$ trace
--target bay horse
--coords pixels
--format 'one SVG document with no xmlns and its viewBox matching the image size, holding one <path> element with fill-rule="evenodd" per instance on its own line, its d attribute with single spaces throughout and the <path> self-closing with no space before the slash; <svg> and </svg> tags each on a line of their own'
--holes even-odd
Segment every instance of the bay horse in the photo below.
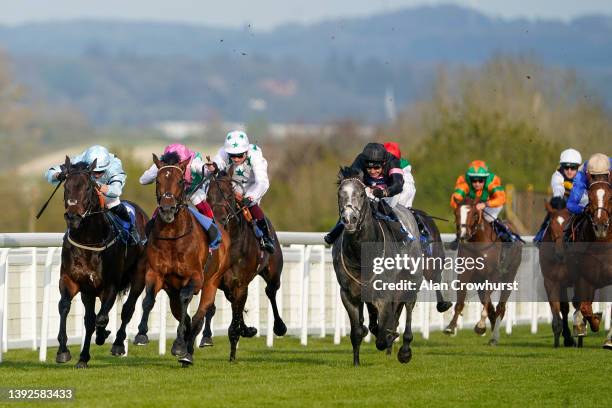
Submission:
<svg viewBox="0 0 612 408">
<path fill-rule="evenodd" d="M 408 363 L 413 355 L 410 346 L 413 339 L 412 327 L 412 312 L 416 302 L 418 288 L 422 279 L 422 269 L 405 278 L 415 284 L 417 289 L 398 296 L 394 294 L 389 295 L 367 296 L 369 300 L 365 301 L 364 293 L 371 290 L 375 278 L 366 260 L 362 259 L 362 245 L 368 245 L 375 242 L 374 249 L 384 259 L 385 255 L 390 258 L 402 254 L 415 258 L 421 257 L 421 246 L 418 240 L 413 241 L 407 246 L 394 242 L 394 233 L 388 225 L 374 217 L 370 202 L 363 179 L 363 172 L 344 166 L 338 174 L 338 205 L 341 221 L 345 227 L 341 237 L 334 242 L 332 250 L 333 264 L 340 287 L 341 299 L 350 319 L 351 327 L 350 335 L 353 351 L 353 365 L 360 366 L 360 344 L 369 331 L 364 325 L 364 304 L 369 312 L 369 329 L 376 337 L 376 346 L 378 350 L 390 350 L 394 341 L 399 336 L 397 332 L 398 322 L 402 309 L 406 309 L 406 323 L 403 335 L 403 343 L 396 356 L 401 363 Z M 413 221 L 407 227 L 413 236 L 418 236 L 417 224 L 409 210 L 397 205 L 395 212 L 404 211 L 405 218 Z M 399 272 L 395 269 L 387 272 L 389 278 L 398 283 Z"/>
<path fill-rule="evenodd" d="M 580 310 L 575 313 L 574 318 L 575 332 L 581 337 L 587 334 L 583 319 L 587 321 L 594 332 L 599 331 L 600 316 L 592 312 L 592 303 L 595 297 L 595 291 L 612 284 L 612 187 L 608 174 L 589 175 L 589 184 L 588 193 L 589 203 L 585 209 L 584 214 L 586 220 L 576 232 L 575 242 L 569 246 L 568 268 L 576 274 L 575 297 L 580 303 Z M 610 342 L 611 331 L 608 336 Z"/>
<path fill-rule="evenodd" d="M 545 206 L 550 222 L 543 236 L 542 242 L 539 246 L 539 262 L 544 281 L 544 285 L 553 317 L 552 324 L 552 329 L 554 336 L 554 347 L 559 347 L 561 334 L 563 336 L 565 347 L 573 347 L 575 343 L 570 330 L 568 320 L 569 306 L 567 289 L 574 286 L 575 277 L 570 274 L 565 261 L 564 232 L 571 215 L 566 206 L 565 198 L 560 197 L 553 197 L 549 202 L 545 200 Z"/>
<path fill-rule="evenodd" d="M 215 219 L 222 234 L 222 243 L 219 251 L 219 265 L 216 271 L 212 271 L 206 278 L 206 293 L 210 293 L 205 302 L 204 312 L 206 317 L 206 325 L 204 329 L 201 346 L 212 345 L 210 323 L 215 311 L 214 294 L 219 287 L 232 306 L 232 318 L 228 331 L 230 343 L 230 361 L 235 361 L 237 345 L 240 337 L 253 337 L 258 332 L 256 328 L 246 326 L 243 315 L 248 293 L 248 285 L 259 274 L 266 282 L 265 292 L 270 302 L 274 317 L 273 331 L 278 337 L 286 334 L 287 328 L 280 315 L 276 301 L 276 294 L 280 287 L 283 264 L 283 255 L 272 223 L 266 218 L 271 236 L 275 243 L 274 252 L 271 254 L 260 249 L 260 244 L 247 218 L 248 209 L 237 202 L 234 194 L 232 177 L 235 166 L 231 165 L 228 170 L 209 175 L 209 185 L 207 193 L 207 201 L 212 207 Z"/>
<path fill-rule="evenodd" d="M 463 285 L 465 283 L 477 283 L 488 282 L 509 284 L 514 281 L 521 259 L 522 243 L 518 242 L 502 244 L 492 225 L 485 220 L 484 212 L 476 209 L 477 202 L 466 198 L 455 210 L 456 223 L 459 242 L 457 257 L 470 258 L 482 257 L 484 266 L 480 269 L 472 266 L 459 275 L 460 287 L 457 291 L 457 300 L 452 318 L 445 330 L 445 334 L 454 335 L 457 329 L 457 320 L 463 309 L 467 292 Z M 483 306 L 480 319 L 474 327 L 475 334 L 484 335 L 486 331 L 486 318 L 490 320 L 492 336 L 488 344 L 495 345 L 499 344 L 501 322 L 505 314 L 505 306 L 512 290 L 506 289 L 501 291 L 500 298 L 496 308 L 491 299 L 492 290 L 478 290 L 479 298 Z"/>
<path fill-rule="evenodd" d="M 153 160 L 158 169 L 156 180 L 156 197 L 158 205 L 157 214 L 149 234 L 146 253 L 145 296 L 142 303 L 143 313 L 135 341 L 136 345 L 148 344 L 148 317 L 154 305 L 157 293 L 161 290 L 165 290 L 169 298 L 172 313 L 178 322 L 177 336 L 170 351 L 175 356 L 184 368 L 193 364 L 194 342 L 195 336 L 201 329 L 203 323 L 204 295 L 201 299 L 192 321 L 188 313 L 188 306 L 194 296 L 203 289 L 205 268 L 212 270 L 218 268 L 218 250 L 210 254 L 208 236 L 188 207 L 184 185 L 184 173 L 187 169 L 189 160 L 176 163 L 164 163 L 153 153 Z"/>
<path fill-rule="evenodd" d="M 111 222 L 109 213 L 104 206 L 104 199 L 93 177 L 93 171 L 96 167 L 96 161 L 88 165 L 83 162 L 72 164 L 67 156 L 61 172 L 65 178 L 64 191 L 65 218 L 67 227 L 62 246 L 59 288 L 61 298 L 58 305 L 60 317 L 60 324 L 58 337 L 59 347 L 56 357 L 56 363 L 65 363 L 71 360 L 71 354 L 67 346 L 66 323 L 73 297 L 80 292 L 85 311 L 84 319 L 85 339 L 76 368 L 87 368 L 90 357 L 90 345 L 92 334 L 96 331 L 96 345 L 103 345 L 110 332 L 106 330 L 109 319 L 108 314 L 115 302 L 117 294 L 129 289 L 129 295 L 122 309 L 121 316 L 121 324 L 110 352 L 116 356 L 125 354 L 124 341 L 126 337 L 126 327 L 133 314 L 136 302 L 144 287 L 144 246 L 141 241 L 133 245 L 122 242 Z M 135 210 L 135 230 L 144 237 L 144 226 L 148 220 L 147 215 L 137 205 L 130 203 Z M 95 312 L 95 298 L 100 298 L 101 306 L 97 316 Z"/>
</svg>

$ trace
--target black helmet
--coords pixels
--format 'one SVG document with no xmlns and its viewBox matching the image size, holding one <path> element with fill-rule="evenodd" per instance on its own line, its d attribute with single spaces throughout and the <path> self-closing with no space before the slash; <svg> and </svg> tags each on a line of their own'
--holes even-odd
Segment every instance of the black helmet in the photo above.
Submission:
<svg viewBox="0 0 612 408">
<path fill-rule="evenodd" d="M 378 143 L 369 143 L 363 148 L 362 156 L 365 161 L 367 166 L 369 163 L 375 164 L 381 164 L 385 162 L 386 154 L 386 150 L 382 144 Z"/>
</svg>

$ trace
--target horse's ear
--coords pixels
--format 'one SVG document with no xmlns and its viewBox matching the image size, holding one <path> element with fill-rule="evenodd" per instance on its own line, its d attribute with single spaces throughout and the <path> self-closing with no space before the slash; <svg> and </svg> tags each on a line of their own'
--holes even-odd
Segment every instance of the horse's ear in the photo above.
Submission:
<svg viewBox="0 0 612 408">
<path fill-rule="evenodd" d="M 66 155 L 65 160 L 64 166 L 67 172 L 69 170 L 71 166 L 71 162 L 69 156 Z"/>
<path fill-rule="evenodd" d="M 235 167 L 233 163 L 229 168 L 228 167 L 227 173 L 230 178 L 232 178 L 234 173 Z"/>
<path fill-rule="evenodd" d="M 97 159 L 98 158 L 94 159 L 92 163 L 88 166 L 88 171 L 91 172 L 96 168 L 97 164 Z"/>
<path fill-rule="evenodd" d="M 155 153 L 152 154 L 153 161 L 157 168 L 160 169 L 158 168 L 162 167 L 162 164 Z"/>
<path fill-rule="evenodd" d="M 190 158 L 187 159 L 178 163 L 178 166 L 185 172 L 188 165 L 190 161 Z"/>
<path fill-rule="evenodd" d="M 545 205 L 546 211 L 550 214 L 552 214 L 554 211 L 552 206 L 548 200 L 545 200 Z"/>
</svg>

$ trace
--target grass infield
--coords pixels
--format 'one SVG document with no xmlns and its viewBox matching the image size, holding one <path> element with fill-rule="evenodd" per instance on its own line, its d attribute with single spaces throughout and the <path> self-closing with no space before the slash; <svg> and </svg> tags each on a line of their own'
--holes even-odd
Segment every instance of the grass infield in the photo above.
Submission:
<svg viewBox="0 0 612 408">
<path fill-rule="evenodd" d="M 110 345 L 92 346 L 92 359 L 86 371 L 73 368 L 78 358 L 78 347 L 71 346 L 73 360 L 63 366 L 54 363 L 56 348 L 49 349 L 47 364 L 38 363 L 37 352 L 26 350 L 9 350 L 0 366 L 0 388 L 74 388 L 76 398 L 71 402 L 44 402 L 42 406 L 146 406 L 185 407 L 250 406 L 345 406 L 349 407 L 430 406 L 580 406 L 606 406 L 612 393 L 612 352 L 602 349 L 606 333 L 588 334 L 584 349 L 552 347 L 552 335 L 549 325 L 540 325 L 538 334 L 531 335 L 527 326 L 516 327 L 511 337 L 502 333 L 500 346 L 487 346 L 488 337 L 479 337 L 469 330 L 463 330 L 453 339 L 435 331 L 427 342 L 417 334 L 413 343 L 413 359 L 403 366 L 396 359 L 397 344 L 391 357 L 376 350 L 373 343 L 362 345 L 361 367 L 353 368 L 350 338 L 343 338 L 341 345 L 334 345 L 331 338 L 309 338 L 308 347 L 301 346 L 295 337 L 276 339 L 274 348 L 266 348 L 264 337 L 240 340 L 237 363 L 228 363 L 229 347 L 226 337 L 215 337 L 215 347 L 196 350 L 194 366 L 183 370 L 172 355 L 158 356 L 156 342 L 144 347 L 129 346 L 129 357 L 117 358 L 110 356 Z M 31 406 L 33 402 L 10 402 L 0 401 L 1 406 Z"/>
</svg>

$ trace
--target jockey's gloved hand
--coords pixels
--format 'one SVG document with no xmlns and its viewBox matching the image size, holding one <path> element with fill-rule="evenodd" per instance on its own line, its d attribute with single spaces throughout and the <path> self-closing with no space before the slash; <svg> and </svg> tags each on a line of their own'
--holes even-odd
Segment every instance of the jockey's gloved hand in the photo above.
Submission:
<svg viewBox="0 0 612 408">
<path fill-rule="evenodd" d="M 58 172 L 56 176 L 56 179 L 61 182 L 62 180 L 63 182 L 66 178 L 66 174 L 63 170 L 62 172 Z"/>
<path fill-rule="evenodd" d="M 373 194 L 375 197 L 380 199 L 388 196 L 388 191 L 385 189 L 379 189 L 377 188 L 373 190 Z"/>
</svg>

